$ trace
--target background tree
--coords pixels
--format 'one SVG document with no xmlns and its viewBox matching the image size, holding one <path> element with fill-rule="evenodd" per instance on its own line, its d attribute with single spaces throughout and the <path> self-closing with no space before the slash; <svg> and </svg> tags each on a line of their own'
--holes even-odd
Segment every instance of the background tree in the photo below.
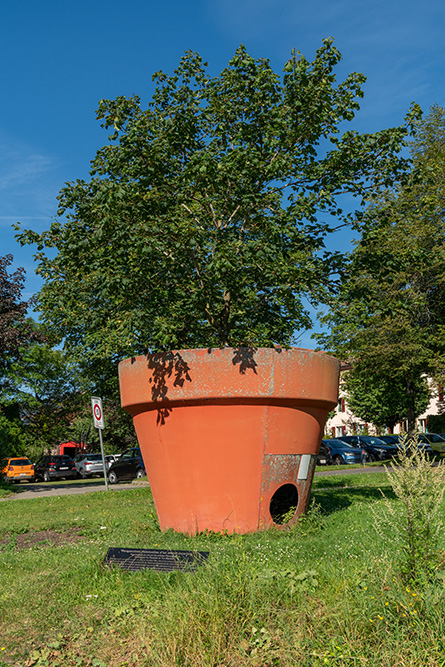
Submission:
<svg viewBox="0 0 445 667">
<path fill-rule="evenodd" d="M 445 413 L 441 414 L 428 416 L 427 421 L 428 430 L 433 433 L 438 433 L 445 434 Z"/>
<path fill-rule="evenodd" d="M 22 300 L 22 293 L 24 286 L 24 269 L 20 268 L 12 273 L 7 272 L 13 261 L 13 255 L 0 256 L 0 456 L 4 456 L 24 453 L 26 448 L 26 439 L 20 418 L 18 405 L 5 400 L 5 394 L 10 383 L 10 374 L 11 366 L 20 359 L 22 351 L 34 341 L 43 340 L 42 332 L 36 330 L 32 319 L 27 317 L 27 311 L 32 303 Z"/>
<path fill-rule="evenodd" d="M 8 375 L 8 387 L 4 389 L 2 397 L 3 406 L 14 406 L 19 416 L 28 455 L 35 457 L 55 447 L 63 440 L 67 439 L 67 431 L 78 410 L 82 400 L 81 381 L 77 367 L 72 362 L 67 354 L 46 344 L 36 343 L 21 351 L 20 359 L 11 364 Z"/>
<path fill-rule="evenodd" d="M 65 222 L 57 221 L 43 234 L 21 231 L 20 242 L 37 244 L 38 273 L 46 280 L 37 300 L 45 323 L 72 350 L 94 364 L 152 350 L 202 346 L 291 344 L 296 332 L 312 325 L 303 300 L 317 301 L 342 258 L 325 250 L 325 236 L 352 218 L 341 210 L 341 196 L 357 197 L 359 206 L 366 193 L 388 186 L 403 174 L 407 163 L 399 153 L 419 111 L 414 106 L 404 126 L 370 134 L 347 131 L 340 135 L 339 127 L 355 116 L 365 77 L 354 72 L 337 85 L 334 69 L 342 57 L 328 38 L 310 63 L 297 51 L 285 65 L 282 77 L 274 72 L 266 59 L 253 59 L 242 46 L 219 76 L 209 77 L 199 55 L 188 51 L 171 77 L 162 72 L 155 74 L 156 89 L 148 109 L 142 109 L 138 97 L 101 100 L 97 116 L 111 132 L 110 143 L 99 150 L 92 163 L 91 180 L 68 183 L 59 196 L 59 214 L 68 216 Z"/>
<path fill-rule="evenodd" d="M 8 267 L 12 264 L 13 256 L 9 254 L 0 258 L 0 391 L 6 380 L 9 365 L 20 356 L 20 350 L 33 341 L 42 338 L 33 325 L 31 319 L 26 317 L 27 311 L 30 306 L 30 302 L 22 301 L 21 297 L 24 286 L 24 269 L 20 268 L 13 273 L 8 274 Z"/>
<path fill-rule="evenodd" d="M 59 349 L 53 349 L 49 345 L 36 343 L 22 351 L 21 359 L 14 362 L 9 371 L 9 382 L 2 395 L 1 404 L 10 424 L 10 433 L 15 450 L 20 449 L 35 459 L 45 452 L 57 447 L 61 441 L 73 440 L 86 443 L 89 451 L 98 451 L 99 443 L 97 431 L 94 426 L 91 408 L 91 396 L 93 392 L 91 380 L 73 360 L 69 354 Z M 104 445 L 108 454 L 118 452 L 136 444 L 136 438 L 131 417 L 121 409 L 114 386 L 106 385 L 112 397 L 106 397 L 103 403 L 106 426 L 104 433 Z M 8 431 L 4 423 L 5 439 Z M 0 423 L 0 442 L 2 432 Z"/>
<path fill-rule="evenodd" d="M 44 452 L 56 447 L 61 441 L 89 434 L 93 448 L 98 444 L 92 418 L 90 401 L 94 383 L 100 384 L 107 398 L 104 402 L 107 425 L 105 444 L 109 452 L 120 451 L 136 443 L 131 417 L 121 410 L 118 400 L 118 388 L 114 370 L 111 374 L 108 360 L 101 360 L 94 364 L 81 366 L 73 361 L 72 356 L 42 341 L 48 338 L 41 327 L 25 315 L 31 303 L 20 300 L 24 284 L 24 270 L 20 269 L 9 275 L 8 268 L 14 259 L 8 255 L 0 259 L 0 457 L 25 454 L 34 460 Z M 83 430 L 78 428 L 83 418 Z"/>
<path fill-rule="evenodd" d="M 18 415 L 13 415 L 2 409 L 0 411 L 0 458 L 3 458 L 7 456 L 18 456 L 26 453 L 27 441 L 21 420 Z"/>
<path fill-rule="evenodd" d="M 445 191 L 445 111 L 435 105 L 420 125 L 419 132 L 411 147 L 413 166 L 408 183 L 394 190 L 389 191 L 368 209 L 362 227 L 363 233 L 352 254 L 338 295 L 329 300 L 330 311 L 322 320 L 331 328 L 330 334 L 317 336 L 325 349 L 330 349 L 371 376 L 392 379 L 394 388 L 404 384 L 407 400 L 406 418 L 412 431 L 419 408 L 416 402 L 416 389 L 425 373 L 437 378 L 441 376 L 445 367 L 445 224 L 444 215 Z"/>
<path fill-rule="evenodd" d="M 388 427 L 392 433 L 397 422 L 405 420 L 410 408 L 410 398 L 406 391 L 406 387 L 402 378 L 384 374 L 380 377 L 376 372 L 371 373 L 369 368 L 362 369 L 358 363 L 344 375 L 343 387 L 346 392 L 348 407 L 355 415 L 367 423 L 371 423 L 380 428 Z M 413 383 L 414 403 L 414 410 L 417 415 L 422 414 L 429 404 L 430 396 L 427 379 L 423 376 Z"/>
</svg>

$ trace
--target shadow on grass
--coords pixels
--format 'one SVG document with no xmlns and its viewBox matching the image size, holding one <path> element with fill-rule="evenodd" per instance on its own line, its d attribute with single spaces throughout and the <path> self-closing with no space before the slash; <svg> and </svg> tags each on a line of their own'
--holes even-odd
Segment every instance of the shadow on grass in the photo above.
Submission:
<svg viewBox="0 0 445 667">
<path fill-rule="evenodd" d="M 325 514 L 330 514 L 339 510 L 344 509 L 361 502 L 366 503 L 370 503 L 383 499 L 382 490 L 386 497 L 390 499 L 397 498 L 389 485 L 383 485 L 380 487 L 349 487 L 345 486 L 339 487 L 338 482 L 336 487 L 335 480 L 326 480 L 328 483 L 321 488 L 312 490 L 312 498 Z"/>
</svg>

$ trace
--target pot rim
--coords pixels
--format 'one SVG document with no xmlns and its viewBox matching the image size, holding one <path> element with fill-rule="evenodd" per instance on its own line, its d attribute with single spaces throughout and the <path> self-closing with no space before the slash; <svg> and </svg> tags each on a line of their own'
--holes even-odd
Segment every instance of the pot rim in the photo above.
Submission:
<svg viewBox="0 0 445 667">
<path fill-rule="evenodd" d="M 337 400 L 340 362 L 329 355 L 304 348 L 277 349 L 273 348 L 197 348 L 175 352 L 155 353 L 128 358 L 119 364 L 119 376 L 122 407 L 133 413 L 140 412 L 144 405 L 146 409 L 171 408 L 177 405 L 212 403 L 216 401 L 233 402 L 253 401 L 265 403 L 278 402 L 291 404 L 296 401 L 335 407 Z"/>
</svg>

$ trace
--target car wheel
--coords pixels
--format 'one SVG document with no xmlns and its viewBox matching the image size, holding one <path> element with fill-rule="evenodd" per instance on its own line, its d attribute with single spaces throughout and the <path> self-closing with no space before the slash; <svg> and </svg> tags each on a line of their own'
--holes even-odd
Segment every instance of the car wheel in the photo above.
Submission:
<svg viewBox="0 0 445 667">
<path fill-rule="evenodd" d="M 87 475 L 85 471 L 81 470 L 83 471 L 79 471 L 81 472 L 79 473 L 81 478 L 83 479 L 87 479 Z"/>
<path fill-rule="evenodd" d="M 333 457 L 333 462 L 335 465 L 339 465 L 343 464 L 343 461 L 340 455 L 337 455 Z"/>
<path fill-rule="evenodd" d="M 108 475 L 108 480 L 110 484 L 116 484 L 118 483 L 118 479 L 116 474 L 114 471 L 110 471 Z"/>
<path fill-rule="evenodd" d="M 368 452 L 366 455 L 366 460 L 369 462 L 374 462 L 378 459 L 377 458 L 373 453 Z"/>
<path fill-rule="evenodd" d="M 144 470 L 142 469 L 138 469 L 136 474 L 136 478 L 139 479 L 140 479 L 146 476 L 146 474 Z"/>
<path fill-rule="evenodd" d="M 43 480 L 44 482 L 48 482 L 50 481 L 50 477 L 49 472 L 48 470 L 45 470 L 43 474 Z"/>
</svg>

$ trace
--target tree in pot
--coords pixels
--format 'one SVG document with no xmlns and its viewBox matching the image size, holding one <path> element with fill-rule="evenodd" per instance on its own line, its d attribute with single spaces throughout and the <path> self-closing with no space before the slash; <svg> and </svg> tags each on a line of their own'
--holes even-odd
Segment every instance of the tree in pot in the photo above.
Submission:
<svg viewBox="0 0 445 667">
<path fill-rule="evenodd" d="M 46 323 L 79 355 L 95 364 L 106 358 L 116 361 L 131 355 L 199 347 L 238 349 L 239 369 L 259 373 L 253 353 L 245 348 L 290 346 L 298 331 L 311 327 L 304 301 L 317 302 L 341 270 L 342 256 L 325 248 L 325 237 L 351 218 L 341 207 L 342 196 L 362 198 L 404 175 L 406 160 L 399 154 L 419 112 L 413 106 L 403 126 L 367 135 L 348 130 L 341 135 L 338 127 L 355 116 L 365 76 L 354 73 L 337 85 L 334 70 L 341 57 L 331 39 L 325 40 L 312 63 L 293 51 L 281 76 L 275 73 L 266 59 L 253 59 L 242 45 L 219 76 L 210 77 L 199 55 L 188 51 L 171 77 L 158 71 L 153 99 L 145 110 L 137 97 L 100 101 L 97 116 L 111 132 L 110 143 L 99 150 L 92 164 L 91 180 L 67 184 L 60 194 L 60 215 L 67 215 L 65 222 L 57 221 L 43 234 L 22 230 L 20 240 L 38 245 L 39 273 L 46 279 L 38 300 Z M 152 398 L 159 402 L 171 388 L 167 379 L 172 373 L 177 387 L 189 383 L 190 371 L 183 356 L 168 355 L 151 361 Z"/>
</svg>

